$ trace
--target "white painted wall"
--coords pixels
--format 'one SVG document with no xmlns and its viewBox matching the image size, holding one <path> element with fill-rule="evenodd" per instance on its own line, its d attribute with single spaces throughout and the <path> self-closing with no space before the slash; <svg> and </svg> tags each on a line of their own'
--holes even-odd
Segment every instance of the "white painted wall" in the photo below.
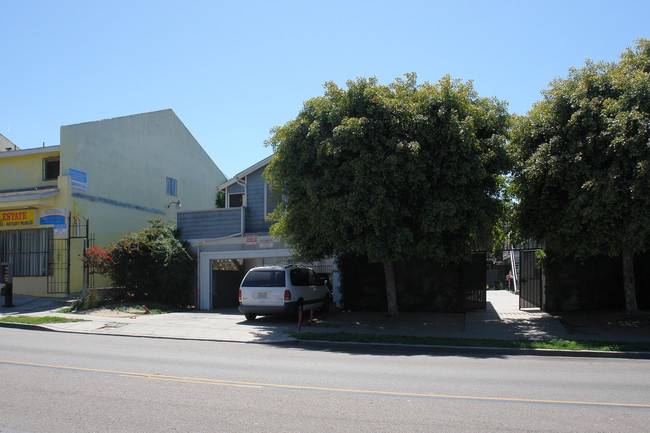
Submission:
<svg viewBox="0 0 650 433">
<path fill-rule="evenodd" d="M 97 235 L 97 244 L 102 246 L 108 241 L 115 240 L 129 231 L 136 231 L 147 225 L 147 218 L 159 216 L 170 222 L 175 222 L 177 208 L 169 203 L 180 200 L 183 210 L 214 208 L 216 186 L 227 179 L 171 109 L 159 111 L 65 126 L 61 127 L 61 174 L 67 177 L 69 168 L 87 172 L 87 192 L 72 190 L 71 212 L 91 219 L 91 231 Z M 166 177 L 177 179 L 177 196 L 169 195 L 166 191 Z"/>
</svg>

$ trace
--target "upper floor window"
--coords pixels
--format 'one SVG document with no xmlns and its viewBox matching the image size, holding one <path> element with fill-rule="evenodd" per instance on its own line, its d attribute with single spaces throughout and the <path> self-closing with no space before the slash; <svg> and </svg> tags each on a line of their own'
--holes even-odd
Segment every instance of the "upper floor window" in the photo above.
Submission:
<svg viewBox="0 0 650 433">
<path fill-rule="evenodd" d="M 240 207 L 244 206 L 244 194 L 240 193 L 235 193 L 233 194 L 229 194 L 228 197 L 229 202 L 228 205 L 229 208 L 233 208 Z"/>
<path fill-rule="evenodd" d="M 177 181 L 176 179 L 167 177 L 166 180 L 166 193 L 173 196 L 177 196 Z"/>
<path fill-rule="evenodd" d="M 42 172 L 43 176 L 43 180 L 55 180 L 58 178 L 60 170 L 60 159 L 59 155 L 54 157 L 43 158 L 43 170 Z"/>
</svg>

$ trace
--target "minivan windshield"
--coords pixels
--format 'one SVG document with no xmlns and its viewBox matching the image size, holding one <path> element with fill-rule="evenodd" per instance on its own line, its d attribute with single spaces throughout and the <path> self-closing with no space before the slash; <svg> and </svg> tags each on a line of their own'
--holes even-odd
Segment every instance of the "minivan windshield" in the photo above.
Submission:
<svg viewBox="0 0 650 433">
<path fill-rule="evenodd" d="M 285 274 L 284 270 L 259 270 L 249 272 L 242 283 L 242 287 L 285 287 Z"/>
</svg>

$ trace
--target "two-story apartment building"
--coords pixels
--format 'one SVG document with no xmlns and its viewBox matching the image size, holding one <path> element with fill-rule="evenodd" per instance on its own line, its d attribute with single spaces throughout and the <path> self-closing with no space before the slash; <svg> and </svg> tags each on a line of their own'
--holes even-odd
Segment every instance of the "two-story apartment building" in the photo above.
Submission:
<svg viewBox="0 0 650 433">
<path fill-rule="evenodd" d="M 238 305 L 238 287 L 245 273 L 255 266 L 293 264 L 291 248 L 269 235 L 270 224 L 265 217 L 274 209 L 276 198 L 261 175 L 271 159 L 271 156 L 250 167 L 217 187 L 225 193 L 226 208 L 220 209 L 211 209 L 195 211 L 180 211 L 176 220 L 183 239 L 191 243 L 197 256 L 197 291 L 199 308 L 205 309 L 234 306 Z M 338 275 L 335 271 L 332 259 L 310 265 L 321 275 L 326 277 L 334 288 L 334 301 L 340 299 L 338 292 Z"/>
<path fill-rule="evenodd" d="M 88 285 L 87 274 L 79 257 L 90 242 L 104 247 L 130 231 L 136 231 L 147 225 L 149 218 L 160 217 L 171 223 L 175 221 L 177 209 L 203 209 L 214 206 L 216 186 L 227 179 L 171 109 L 158 111 L 60 127 L 60 146 L 20 149 L 3 136 L 0 154 L 0 262 L 11 262 L 14 270 L 14 292 L 19 294 L 42 295 L 63 295 L 80 291 Z"/>
</svg>

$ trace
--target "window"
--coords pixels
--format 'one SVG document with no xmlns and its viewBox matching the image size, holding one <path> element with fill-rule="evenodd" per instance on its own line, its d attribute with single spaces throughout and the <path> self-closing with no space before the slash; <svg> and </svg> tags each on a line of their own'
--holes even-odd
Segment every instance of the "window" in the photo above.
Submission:
<svg viewBox="0 0 650 433">
<path fill-rule="evenodd" d="M 294 268 L 296 269 L 291 269 L 290 274 L 291 281 L 292 285 L 297 286 L 310 286 L 310 274 L 308 269 L 302 268 Z"/>
<path fill-rule="evenodd" d="M 46 229 L 33 229 L 0 231 L 0 262 L 14 262 L 14 276 L 26 276 L 33 277 L 46 276 L 51 273 L 51 269 L 49 265 L 53 260 L 53 255 L 49 247 L 53 237 L 53 228 Z"/>
<path fill-rule="evenodd" d="M 236 193 L 238 194 L 229 194 L 229 206 L 227 206 L 231 208 L 242 207 L 244 204 L 244 194 L 240 193 Z"/>
<path fill-rule="evenodd" d="M 43 180 L 55 180 L 58 178 L 60 170 L 60 156 L 54 157 L 43 158 Z"/>
<path fill-rule="evenodd" d="M 285 287 L 285 270 L 262 270 L 260 271 L 252 271 L 247 274 L 242 284 L 242 287 Z"/>
<path fill-rule="evenodd" d="M 317 285 L 323 285 L 323 283 L 319 276 L 317 275 L 315 271 L 311 270 L 309 270 L 309 279 L 310 285 L 314 286 Z"/>
<path fill-rule="evenodd" d="M 264 215 L 268 215 L 268 214 L 273 212 L 276 207 L 281 199 L 286 201 L 286 199 L 275 193 L 270 189 L 270 185 L 266 182 L 264 184 Z"/>
<path fill-rule="evenodd" d="M 167 177 L 166 180 L 166 190 L 167 194 L 174 196 L 177 196 L 177 181 L 176 179 Z"/>
</svg>

